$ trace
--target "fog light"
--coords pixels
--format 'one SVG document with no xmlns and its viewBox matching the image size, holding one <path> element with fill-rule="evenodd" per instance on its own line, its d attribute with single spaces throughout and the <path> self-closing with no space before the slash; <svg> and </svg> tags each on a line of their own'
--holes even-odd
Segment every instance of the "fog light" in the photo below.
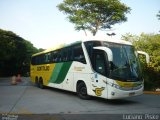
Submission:
<svg viewBox="0 0 160 120">
<path fill-rule="evenodd" d="M 111 92 L 111 95 L 114 96 L 115 94 L 115 92 Z"/>
</svg>

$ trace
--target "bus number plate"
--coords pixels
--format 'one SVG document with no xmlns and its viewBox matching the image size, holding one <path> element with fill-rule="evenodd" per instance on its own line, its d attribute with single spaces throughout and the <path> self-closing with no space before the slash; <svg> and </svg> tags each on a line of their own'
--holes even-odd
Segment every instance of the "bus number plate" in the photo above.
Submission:
<svg viewBox="0 0 160 120">
<path fill-rule="evenodd" d="M 131 92 L 130 94 L 129 92 L 129 96 L 131 96 L 135 95 L 135 92 Z"/>
</svg>

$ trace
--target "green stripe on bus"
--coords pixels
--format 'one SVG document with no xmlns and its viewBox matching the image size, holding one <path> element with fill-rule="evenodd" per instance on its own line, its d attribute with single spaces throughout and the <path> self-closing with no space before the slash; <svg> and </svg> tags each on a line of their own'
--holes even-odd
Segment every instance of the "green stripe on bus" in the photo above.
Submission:
<svg viewBox="0 0 160 120">
<path fill-rule="evenodd" d="M 56 64 L 52 72 L 52 74 L 49 82 L 55 83 L 54 82 L 56 81 L 61 70 L 61 68 L 63 64 L 64 63 L 56 63 Z"/>
<path fill-rule="evenodd" d="M 72 63 L 73 62 L 67 62 L 65 63 L 56 63 L 55 67 L 53 71 L 49 82 L 55 83 L 59 84 L 63 82 L 67 74 Z"/>
</svg>

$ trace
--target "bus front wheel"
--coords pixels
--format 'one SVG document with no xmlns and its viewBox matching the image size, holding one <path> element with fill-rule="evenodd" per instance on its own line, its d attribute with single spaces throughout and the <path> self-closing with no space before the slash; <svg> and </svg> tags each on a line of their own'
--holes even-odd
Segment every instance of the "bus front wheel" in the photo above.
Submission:
<svg viewBox="0 0 160 120">
<path fill-rule="evenodd" d="M 87 93 L 87 88 L 84 82 L 80 82 L 77 86 L 77 92 L 78 96 L 82 99 L 90 99 L 90 97 Z"/>
</svg>

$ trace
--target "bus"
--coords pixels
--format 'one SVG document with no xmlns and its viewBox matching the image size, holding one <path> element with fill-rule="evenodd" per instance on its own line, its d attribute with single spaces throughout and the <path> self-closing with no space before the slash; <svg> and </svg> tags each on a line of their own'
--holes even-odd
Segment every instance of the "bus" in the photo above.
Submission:
<svg viewBox="0 0 160 120">
<path fill-rule="evenodd" d="M 142 51 L 136 51 L 134 47 L 130 42 L 119 40 L 120 41 L 97 40 L 86 40 L 82 41 L 78 41 L 70 44 L 65 45 L 65 44 L 52 49 L 49 49 L 39 53 L 34 54 L 31 58 L 30 73 L 30 77 L 32 82 L 39 87 L 42 88 L 46 87 L 46 86 L 60 89 L 69 91 L 76 92 L 81 99 L 88 99 L 92 96 L 94 96 L 109 99 L 116 99 L 139 95 L 143 94 L 144 85 L 144 81 L 142 77 L 142 71 L 140 67 L 140 63 L 138 58 L 138 54 L 142 54 L 146 56 L 146 61 L 149 62 L 149 55 Z"/>
</svg>

